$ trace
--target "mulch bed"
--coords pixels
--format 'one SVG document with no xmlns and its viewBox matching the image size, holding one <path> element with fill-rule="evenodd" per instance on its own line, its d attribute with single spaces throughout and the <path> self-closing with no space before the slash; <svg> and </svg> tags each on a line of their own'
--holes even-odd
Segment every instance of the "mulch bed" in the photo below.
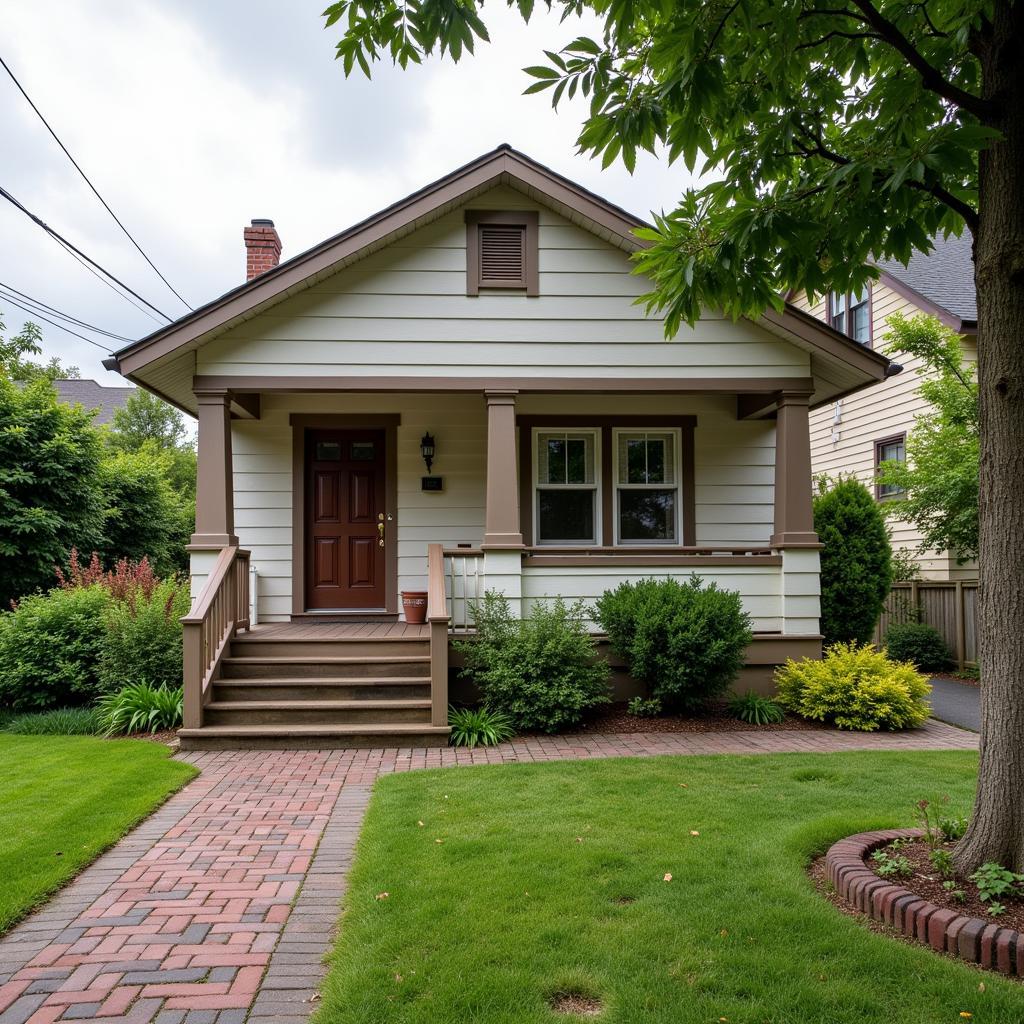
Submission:
<svg viewBox="0 0 1024 1024">
<path fill-rule="evenodd" d="M 753 725 L 739 720 L 728 714 L 724 705 L 712 705 L 703 713 L 691 715 L 662 715 L 655 717 L 640 717 L 629 714 L 624 703 L 612 705 L 606 711 L 588 719 L 577 727 L 574 732 L 592 734 L 683 733 L 697 733 L 731 731 L 746 732 L 810 731 L 831 730 L 831 726 L 787 716 L 782 723 L 763 725 Z"/>
<path fill-rule="evenodd" d="M 964 892 L 965 898 L 963 902 L 954 899 L 943 887 L 944 880 L 932 866 L 928 858 L 930 848 L 925 841 L 917 841 L 892 851 L 894 856 L 899 855 L 905 856 L 912 864 L 913 874 L 909 877 L 890 878 L 886 880 L 900 886 L 942 908 L 950 909 L 961 915 L 982 918 L 1000 926 L 1024 932 L 1024 900 L 1006 897 L 999 899 L 1007 908 L 1005 913 L 995 917 L 989 915 L 989 905 L 978 898 L 976 885 L 967 879 L 956 877 L 957 888 Z M 944 843 L 941 847 L 951 853 L 956 844 Z M 875 864 L 870 858 L 865 864 L 874 871 Z"/>
</svg>

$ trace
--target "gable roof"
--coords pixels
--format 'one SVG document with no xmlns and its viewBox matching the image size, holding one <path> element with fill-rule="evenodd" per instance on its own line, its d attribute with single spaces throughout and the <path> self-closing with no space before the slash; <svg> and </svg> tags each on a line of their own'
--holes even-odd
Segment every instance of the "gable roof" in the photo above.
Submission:
<svg viewBox="0 0 1024 1024">
<path fill-rule="evenodd" d="M 181 407 L 186 408 L 163 390 L 169 362 L 276 304 L 461 206 L 499 184 L 509 185 L 628 254 L 648 245 L 633 232 L 649 224 L 504 143 L 405 198 L 217 298 L 121 350 L 103 363 Z M 769 310 L 759 321 L 764 328 L 812 354 L 812 371 L 815 357 L 828 365 L 829 399 L 882 379 L 890 361 L 789 305 L 781 315 Z"/>
<path fill-rule="evenodd" d="M 915 251 L 906 267 L 896 261 L 880 261 L 875 264 L 893 288 L 911 300 L 935 312 L 948 314 L 941 318 L 955 329 L 963 333 L 975 330 L 977 320 L 977 306 L 971 236 L 965 231 L 959 238 L 938 236 L 933 239 L 934 249 L 928 253 Z"/>
<path fill-rule="evenodd" d="M 108 424 L 113 421 L 115 411 L 124 407 L 130 397 L 137 389 L 133 387 L 106 387 L 91 379 L 66 379 L 54 379 L 53 384 L 60 402 L 69 405 L 81 404 L 86 410 L 99 409 L 92 422 L 97 425 Z"/>
</svg>

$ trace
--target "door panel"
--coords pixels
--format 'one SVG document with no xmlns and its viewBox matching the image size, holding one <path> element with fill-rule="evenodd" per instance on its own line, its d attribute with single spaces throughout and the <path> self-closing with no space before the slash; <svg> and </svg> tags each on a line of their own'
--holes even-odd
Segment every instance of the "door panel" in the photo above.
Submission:
<svg viewBox="0 0 1024 1024">
<path fill-rule="evenodd" d="M 395 541 L 387 535 L 385 502 L 386 450 L 384 430 L 308 430 L 306 438 L 306 608 L 313 610 L 334 610 L 385 609 L 385 586 L 386 545 Z"/>
</svg>

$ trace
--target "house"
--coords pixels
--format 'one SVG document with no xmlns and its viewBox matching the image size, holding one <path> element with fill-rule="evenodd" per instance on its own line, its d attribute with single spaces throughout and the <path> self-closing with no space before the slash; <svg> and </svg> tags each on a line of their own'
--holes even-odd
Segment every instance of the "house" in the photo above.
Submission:
<svg viewBox="0 0 1024 1024">
<path fill-rule="evenodd" d="M 80 405 L 86 410 L 95 412 L 92 422 L 96 425 L 112 425 L 116 411 L 124 407 L 132 394 L 137 390 L 133 387 L 114 387 L 104 386 L 92 379 L 58 378 L 51 381 L 59 402 L 68 406 Z"/>
<path fill-rule="evenodd" d="M 281 242 L 271 221 L 255 221 L 245 231 L 249 281 L 120 352 L 111 364 L 131 380 L 199 416 L 197 527 L 191 543 L 194 608 L 185 621 L 186 746 L 357 745 L 446 742 L 450 634 L 472 627 L 471 600 L 488 588 L 505 592 L 518 614 L 555 595 L 591 600 L 626 578 L 698 575 L 740 592 L 756 631 L 744 685 L 763 681 L 781 660 L 820 652 L 818 547 L 811 516 L 810 412 L 884 378 L 886 358 L 796 308 L 737 323 L 713 312 L 671 341 L 635 301 L 651 284 L 631 272 L 639 220 L 504 144 L 366 220 L 279 265 Z M 427 623 L 406 622 L 399 594 L 426 593 Z M 257 625 L 250 620 L 249 563 L 255 565 Z"/>
<path fill-rule="evenodd" d="M 977 315 L 970 236 L 966 232 L 961 238 L 936 238 L 931 253 L 915 252 L 907 267 L 895 262 L 878 262 L 879 277 L 860 295 L 832 295 L 810 307 L 803 295 L 794 298 L 795 304 L 847 334 L 866 347 L 881 348 L 890 315 L 899 312 L 909 317 L 922 313 L 933 315 L 962 336 L 965 358 L 977 360 L 976 321 Z M 881 461 L 906 458 L 905 441 L 918 416 L 930 409 L 919 393 L 923 367 L 919 358 L 898 357 L 904 371 L 855 394 L 825 404 L 813 411 L 810 418 L 812 467 L 815 474 L 853 474 L 874 488 L 879 502 L 895 496 L 875 481 Z M 923 536 L 913 524 L 897 519 L 888 520 L 894 549 L 905 551 L 919 567 L 922 579 L 947 582 L 977 580 L 977 562 L 959 564 L 953 551 L 919 551 Z"/>
</svg>

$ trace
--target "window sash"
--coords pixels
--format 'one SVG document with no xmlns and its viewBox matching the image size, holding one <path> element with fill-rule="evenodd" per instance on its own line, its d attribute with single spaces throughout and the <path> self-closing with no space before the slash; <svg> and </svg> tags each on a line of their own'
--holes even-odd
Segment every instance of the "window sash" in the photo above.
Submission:
<svg viewBox="0 0 1024 1024">
<path fill-rule="evenodd" d="M 883 463 L 892 461 L 899 462 L 906 462 L 906 446 L 905 438 L 894 439 L 894 440 L 876 443 L 876 472 L 880 469 Z M 878 483 L 877 488 L 877 497 L 882 498 L 890 498 L 904 494 L 904 489 L 894 484 Z"/>
<path fill-rule="evenodd" d="M 867 285 L 861 292 L 830 292 L 827 299 L 827 318 L 829 325 L 861 344 L 870 345 L 872 337 L 872 328 L 870 312 L 870 289 Z"/>
<path fill-rule="evenodd" d="M 613 455 L 615 462 L 613 469 L 613 488 L 614 542 L 616 546 L 661 545 L 674 546 L 679 544 L 682 526 L 681 448 L 683 443 L 679 429 L 640 429 L 621 428 L 613 432 Z M 627 539 L 623 537 L 623 492 L 672 492 L 672 511 L 669 535 L 661 538 L 635 538 Z M 645 476 L 651 473 L 650 442 L 661 442 L 664 454 L 661 479 L 629 482 L 629 443 L 641 439 L 645 442 Z M 628 504 L 635 507 L 636 501 L 632 500 Z"/>
<path fill-rule="evenodd" d="M 601 504 L 598 500 L 601 485 L 600 476 L 600 432 L 598 428 L 567 429 L 539 428 L 534 430 L 531 442 L 533 453 L 533 501 L 536 545 L 595 546 L 601 534 Z M 593 527 L 592 536 L 585 538 L 546 537 L 542 535 L 542 505 L 544 492 L 590 492 L 592 505 L 591 520 Z M 583 481 L 570 483 L 570 454 L 568 448 L 569 443 L 582 443 L 584 447 L 583 456 Z M 551 479 L 551 473 L 557 466 L 552 466 L 550 442 L 559 440 L 566 442 L 561 481 Z"/>
</svg>

